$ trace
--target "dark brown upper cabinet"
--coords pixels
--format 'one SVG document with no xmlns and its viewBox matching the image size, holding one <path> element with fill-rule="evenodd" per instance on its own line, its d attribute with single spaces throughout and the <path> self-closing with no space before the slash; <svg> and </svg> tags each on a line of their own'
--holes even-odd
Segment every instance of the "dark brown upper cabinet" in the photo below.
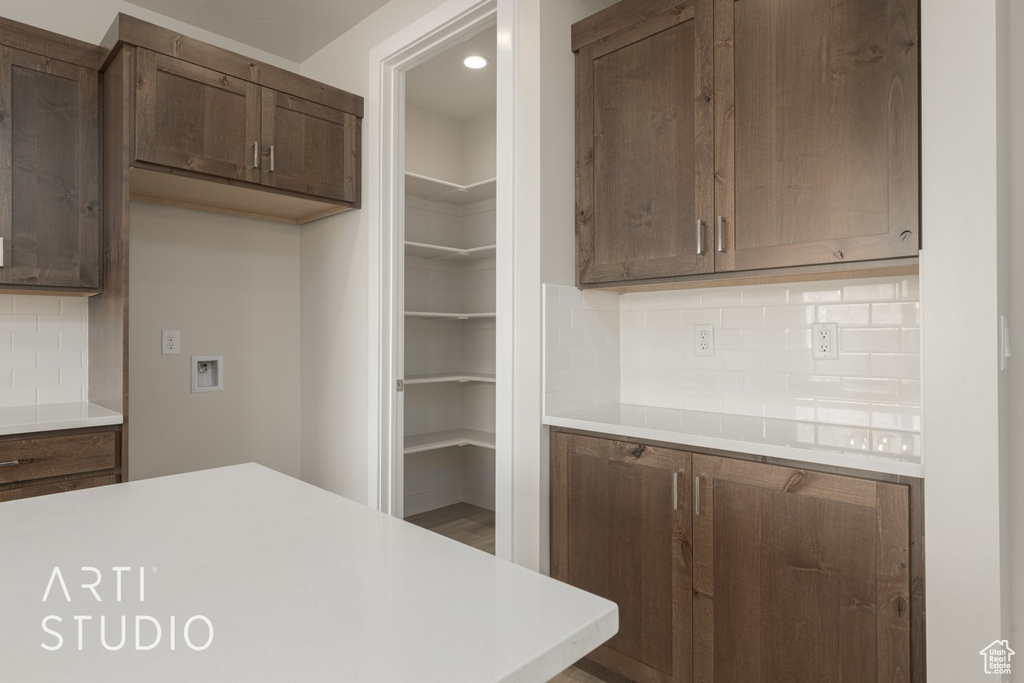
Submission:
<svg viewBox="0 0 1024 683">
<path fill-rule="evenodd" d="M 688 1 L 582 46 L 577 53 L 577 268 L 580 284 L 593 284 L 707 273 L 714 269 L 710 227 L 714 209 L 712 73 L 712 0 Z"/>
<path fill-rule="evenodd" d="M 853 0 L 838 7 L 830 3 L 783 0 L 716 0 L 715 41 L 716 180 L 716 215 L 723 216 L 723 249 L 717 256 L 716 270 L 746 270 L 916 256 L 919 248 L 918 3 L 907 0 Z"/>
<path fill-rule="evenodd" d="M 58 38 L 5 20 L 0 29 L 0 38 L 40 53 L 0 44 L 0 237 L 2 241 L 0 285 L 19 289 L 96 291 L 100 288 L 101 208 L 100 196 L 99 115 L 99 77 L 97 69 L 45 56 Z M 91 59 L 83 46 L 77 55 Z M 62 55 L 73 59 L 76 54 L 62 51 Z M 67 47 L 74 42 L 69 40 L 59 43 Z"/>
<path fill-rule="evenodd" d="M 691 279 L 714 281 L 757 270 L 761 276 L 786 275 L 776 269 L 802 267 L 802 272 L 879 267 L 882 260 L 917 256 L 920 243 L 919 198 L 918 5 L 908 0 L 853 0 L 838 9 L 828 3 L 781 0 L 624 0 L 573 26 L 573 48 L 577 55 L 577 283 L 583 287 L 666 283 Z"/>
<path fill-rule="evenodd" d="M 125 15 L 119 15 L 103 43 L 107 67 L 119 60 L 131 76 L 129 87 L 117 81 L 118 91 L 107 97 L 129 112 L 129 191 L 132 199 L 292 223 L 303 223 L 360 206 L 360 171 L 362 98 L 352 94 Z"/>
<path fill-rule="evenodd" d="M 356 201 L 358 152 L 357 119 L 350 114 L 266 88 L 262 92 L 262 141 L 265 158 L 262 167 L 262 184 L 302 193 L 350 202 Z"/>
<path fill-rule="evenodd" d="M 136 160 L 236 180 L 260 182 L 259 158 L 260 134 L 260 87 L 256 84 L 141 48 L 137 51 L 136 74 Z"/>
</svg>

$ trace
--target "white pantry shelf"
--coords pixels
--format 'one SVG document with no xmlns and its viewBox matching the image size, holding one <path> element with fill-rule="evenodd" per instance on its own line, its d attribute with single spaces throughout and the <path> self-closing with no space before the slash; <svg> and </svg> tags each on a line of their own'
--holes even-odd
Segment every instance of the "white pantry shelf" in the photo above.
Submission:
<svg viewBox="0 0 1024 683">
<path fill-rule="evenodd" d="M 406 311 L 404 316 L 409 317 L 428 319 L 444 319 L 463 320 L 489 318 L 496 318 L 495 312 L 475 313 L 434 312 L 424 312 Z"/>
<path fill-rule="evenodd" d="M 495 450 L 495 437 L 493 433 L 469 429 L 455 429 L 416 435 L 405 435 L 404 454 L 409 454 L 434 450 L 447 447 L 472 445 Z"/>
<path fill-rule="evenodd" d="M 472 204 L 489 199 L 494 199 L 496 195 L 496 179 L 489 179 L 466 185 L 462 185 L 410 172 L 405 172 L 405 186 L 406 194 L 424 199 L 428 201 L 441 202 L 462 206 Z"/>
<path fill-rule="evenodd" d="M 455 382 L 464 383 L 473 382 L 496 383 L 495 374 L 473 373 L 460 373 L 446 373 L 415 375 L 407 375 L 404 381 L 405 385 L 411 385 Z"/>
<path fill-rule="evenodd" d="M 406 241 L 405 245 L 406 255 L 432 260 L 448 260 L 461 261 L 478 260 L 496 257 L 496 245 L 488 245 L 464 249 L 439 245 Z"/>
</svg>

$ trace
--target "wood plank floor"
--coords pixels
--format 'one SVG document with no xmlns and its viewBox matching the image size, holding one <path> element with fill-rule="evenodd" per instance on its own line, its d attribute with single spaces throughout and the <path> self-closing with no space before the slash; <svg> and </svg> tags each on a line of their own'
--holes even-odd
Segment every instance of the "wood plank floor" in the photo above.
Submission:
<svg viewBox="0 0 1024 683">
<path fill-rule="evenodd" d="M 453 505 L 407 517 L 406 521 L 491 554 L 495 553 L 495 512 L 466 503 L 458 503 Z"/>
<path fill-rule="evenodd" d="M 495 552 L 495 519 L 494 512 L 466 503 L 459 503 L 407 517 L 405 521 L 492 554 Z M 603 683 L 603 681 L 575 667 L 571 667 L 552 679 L 552 683 Z"/>
</svg>

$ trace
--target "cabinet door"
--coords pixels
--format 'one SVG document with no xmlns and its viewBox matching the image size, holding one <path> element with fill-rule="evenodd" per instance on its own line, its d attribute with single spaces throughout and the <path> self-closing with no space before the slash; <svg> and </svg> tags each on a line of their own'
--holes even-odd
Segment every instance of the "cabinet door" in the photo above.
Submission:
<svg viewBox="0 0 1024 683">
<path fill-rule="evenodd" d="M 694 679 L 699 682 L 736 681 L 751 683 L 781 681 L 910 681 L 909 527 L 907 487 L 711 456 L 693 455 L 694 497 Z"/>
<path fill-rule="evenodd" d="M 579 285 L 706 273 L 714 268 L 711 242 L 713 209 L 712 0 L 695 0 L 679 5 L 584 47 L 577 54 L 577 269 Z"/>
<path fill-rule="evenodd" d="M 619 633 L 588 657 L 606 667 L 636 681 L 689 681 L 691 676 L 691 601 L 689 483 L 690 455 L 682 452 L 610 440 L 555 433 L 552 442 L 552 577 L 616 602 L 619 608 Z"/>
<path fill-rule="evenodd" d="M 135 160 L 229 179 L 259 182 L 258 156 L 259 130 L 259 86 L 197 65 L 143 49 L 137 49 Z"/>
<path fill-rule="evenodd" d="M 8 285 L 94 289 L 100 286 L 99 120 L 98 75 L 95 71 L 5 47 L 0 47 L 0 236 L 3 240 L 0 283 Z"/>
<path fill-rule="evenodd" d="M 916 255 L 919 247 L 918 9 L 911 0 L 853 0 L 839 4 L 814 0 L 715 0 L 715 39 L 716 213 L 723 221 L 724 251 L 716 255 L 716 270 L 724 271 L 835 263 Z"/>
<path fill-rule="evenodd" d="M 349 202 L 357 202 L 358 180 L 359 128 L 357 118 L 349 114 L 318 104 L 269 89 L 264 87 L 262 97 L 262 124 L 264 159 L 261 184 L 295 192 Z"/>
</svg>

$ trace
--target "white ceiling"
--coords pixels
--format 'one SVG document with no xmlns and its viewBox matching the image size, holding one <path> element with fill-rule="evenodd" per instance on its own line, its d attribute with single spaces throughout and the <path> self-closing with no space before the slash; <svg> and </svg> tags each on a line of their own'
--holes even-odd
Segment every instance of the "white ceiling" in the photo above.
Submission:
<svg viewBox="0 0 1024 683">
<path fill-rule="evenodd" d="M 385 4 L 387 0 L 238 0 L 131 0 L 131 4 L 143 7 L 163 15 L 232 39 L 297 63 L 301 63 Z"/>
<path fill-rule="evenodd" d="M 445 51 L 407 73 L 406 88 L 406 103 L 458 120 L 462 120 L 494 109 L 496 104 L 496 28 L 492 26 Z M 486 67 L 476 70 L 463 66 L 463 60 L 470 55 L 484 56 L 489 62 Z"/>
</svg>

